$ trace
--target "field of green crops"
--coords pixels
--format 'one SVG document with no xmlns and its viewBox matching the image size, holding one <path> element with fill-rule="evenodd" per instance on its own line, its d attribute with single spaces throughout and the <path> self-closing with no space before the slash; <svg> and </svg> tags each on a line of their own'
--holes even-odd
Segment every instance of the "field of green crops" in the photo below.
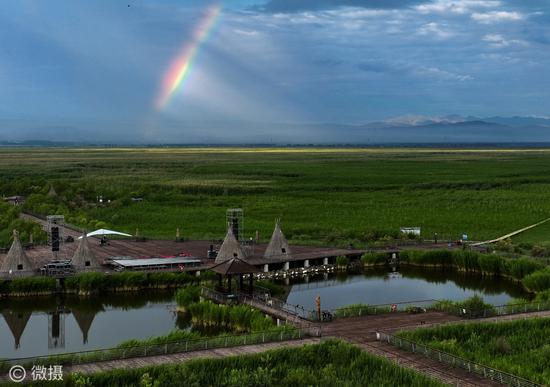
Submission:
<svg viewBox="0 0 550 387">
<path fill-rule="evenodd" d="M 441 238 L 458 238 L 466 232 L 473 241 L 496 237 L 550 216 L 550 150 L 488 150 L 398 149 L 272 149 L 206 148 L 56 149 L 39 148 L 32 149 L 2 148 L 0 152 L 0 194 L 9 195 L 19 194 L 28 196 L 27 208 L 45 214 L 64 213 L 69 221 L 89 229 L 105 226 L 132 233 L 139 227 L 140 234 L 151 237 L 174 238 L 177 226 L 186 238 L 223 238 L 226 208 L 241 207 L 245 212 L 245 233 L 251 237 L 257 229 L 262 239 L 269 239 L 275 218 L 282 218 L 283 230 L 294 243 L 359 244 L 389 235 L 398 235 L 399 226 L 420 226 L 424 237 L 431 238 L 436 231 Z M 550 241 L 550 222 L 519 237 L 522 242 Z M 99 195 L 112 202 L 102 206 L 96 204 Z M 47 196 L 51 184 L 58 196 Z M 132 202 L 130 197 L 143 197 L 143 202 Z"/>
<path fill-rule="evenodd" d="M 457 324 L 425 329 L 420 329 L 410 332 L 401 332 L 400 336 L 461 357 L 546 385 L 550 385 L 550 370 L 547 365 L 550 354 L 550 319 L 546 318 L 533 319 L 494 323 Z"/>
</svg>

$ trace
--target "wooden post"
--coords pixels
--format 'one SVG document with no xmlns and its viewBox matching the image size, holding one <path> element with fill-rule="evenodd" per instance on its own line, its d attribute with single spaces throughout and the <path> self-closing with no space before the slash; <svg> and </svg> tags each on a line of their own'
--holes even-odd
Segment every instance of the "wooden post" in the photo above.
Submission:
<svg viewBox="0 0 550 387">
<path fill-rule="evenodd" d="M 223 284 L 222 283 L 222 274 L 218 274 L 218 284 L 220 288 L 221 288 Z"/>
<path fill-rule="evenodd" d="M 318 317 L 318 320 L 321 321 L 321 302 L 320 295 L 317 295 L 316 299 L 315 300 Z"/>
<path fill-rule="evenodd" d="M 232 279 L 230 274 L 228 274 L 228 293 L 231 293 L 231 285 Z"/>
<path fill-rule="evenodd" d="M 249 294 L 252 295 L 253 293 L 253 275 L 251 272 L 249 275 Z"/>
<path fill-rule="evenodd" d="M 241 292 L 243 289 L 243 275 L 241 274 L 239 274 L 239 285 Z"/>
<path fill-rule="evenodd" d="M 180 231 L 179 226 L 176 230 L 176 241 L 179 241 L 180 239 Z"/>
</svg>

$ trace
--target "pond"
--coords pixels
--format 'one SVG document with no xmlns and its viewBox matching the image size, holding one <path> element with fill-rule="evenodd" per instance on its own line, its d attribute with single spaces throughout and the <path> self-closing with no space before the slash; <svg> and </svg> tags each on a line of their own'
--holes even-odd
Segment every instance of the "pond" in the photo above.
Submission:
<svg viewBox="0 0 550 387">
<path fill-rule="evenodd" d="M 80 298 L 75 296 L 59 297 L 42 297 L 34 299 L 16 299 L 0 301 L 0 358 L 16 358 L 68 352 L 76 352 L 104 348 L 109 348 L 129 339 L 139 339 L 166 334 L 176 327 L 187 328 L 187 324 L 178 319 L 172 292 L 148 292 L 143 294 L 130 294 Z"/>
<path fill-rule="evenodd" d="M 307 279 L 290 280 L 291 289 L 286 302 L 292 305 L 300 305 L 309 310 L 315 310 L 315 297 L 320 296 L 322 309 L 329 310 L 356 303 L 376 305 L 425 300 L 437 300 L 448 299 L 457 301 L 462 300 L 477 294 L 483 297 L 486 302 L 495 305 L 503 305 L 513 298 L 524 298 L 528 296 L 519 285 L 511 281 L 497 278 L 489 278 L 471 274 L 458 273 L 454 271 L 431 270 L 414 268 L 404 268 L 400 271 L 393 271 L 389 269 L 368 270 L 363 273 L 351 274 L 342 273 L 329 275 L 323 274 Z"/>
<path fill-rule="evenodd" d="M 0 300 L 0 358 L 18 358 L 68 352 L 74 352 L 113 347 L 123 341 L 131 339 L 142 339 L 166 334 L 175 328 L 191 329 L 189 322 L 175 312 L 173 292 L 155 292 L 149 291 L 136 294 L 115 294 L 82 298 L 74 296 L 33 298 Z M 526 297 L 521 288 L 513 282 L 451 272 L 410 269 L 404 269 L 398 273 L 390 273 L 386 270 L 374 270 L 356 274 L 331 274 L 290 281 L 289 304 L 299 304 L 310 310 L 315 309 L 315 296 L 320 295 L 323 309 L 332 309 L 355 303 L 380 304 L 432 299 L 444 299 L 461 300 L 478 293 L 488 302 L 495 304 L 504 304 L 512 298 Z"/>
</svg>

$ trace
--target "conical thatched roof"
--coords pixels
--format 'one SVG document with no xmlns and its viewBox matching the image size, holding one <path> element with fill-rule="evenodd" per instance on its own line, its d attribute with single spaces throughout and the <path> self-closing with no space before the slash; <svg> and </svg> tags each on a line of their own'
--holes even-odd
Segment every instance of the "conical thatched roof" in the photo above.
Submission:
<svg viewBox="0 0 550 387">
<path fill-rule="evenodd" d="M 0 266 L 0 272 L 19 271 L 28 271 L 33 270 L 29 260 L 24 251 L 20 242 L 18 232 L 14 229 L 13 236 L 13 242 L 9 251 L 7 255 L 4 260 Z"/>
<path fill-rule="evenodd" d="M 72 264 L 78 269 L 92 268 L 101 266 L 99 262 L 90 248 L 85 231 L 82 237 L 77 248 L 74 253 L 72 260 Z"/>
<path fill-rule="evenodd" d="M 228 230 L 225 238 L 216 257 L 215 262 L 220 263 L 230 259 L 237 258 L 243 260 L 245 259 L 245 255 L 239 243 L 236 239 L 230 226 Z"/>
<path fill-rule="evenodd" d="M 264 254 L 264 258 L 270 258 L 287 257 L 291 256 L 291 251 L 289 247 L 288 243 L 280 227 L 280 223 L 281 222 L 277 221 L 270 241 L 268 245 Z"/>
<path fill-rule="evenodd" d="M 88 341 L 88 334 L 96 314 L 96 312 L 94 311 L 78 310 L 74 309 L 76 310 L 72 310 L 73 317 L 74 317 L 77 323 L 80 328 L 83 335 L 83 342 L 85 345 Z"/>
<path fill-rule="evenodd" d="M 50 187 L 49 191 L 47 195 L 49 197 L 56 197 L 57 195 L 57 194 L 53 186 L 54 185 L 50 185 Z"/>
<path fill-rule="evenodd" d="M 28 322 L 31 316 L 32 312 L 28 311 L 21 312 L 17 312 L 10 310 L 3 310 L 2 314 L 9 328 L 12 333 L 15 340 L 15 348 L 19 348 L 20 344 L 20 340 Z"/>
</svg>

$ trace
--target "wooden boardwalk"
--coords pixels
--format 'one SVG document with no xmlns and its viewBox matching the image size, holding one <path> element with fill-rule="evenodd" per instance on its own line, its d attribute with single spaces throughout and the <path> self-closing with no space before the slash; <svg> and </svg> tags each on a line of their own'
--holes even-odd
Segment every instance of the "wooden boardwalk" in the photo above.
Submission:
<svg viewBox="0 0 550 387">
<path fill-rule="evenodd" d="M 308 338 L 306 339 L 267 343 L 205 350 L 188 352 L 157 356 L 127 359 L 102 362 L 72 366 L 65 369 L 65 373 L 93 373 L 106 371 L 123 368 L 127 369 L 144 367 L 163 364 L 172 364 L 194 359 L 207 358 L 216 358 L 259 353 L 274 349 L 296 347 L 308 344 L 315 344 L 320 342 L 321 338 Z"/>
<path fill-rule="evenodd" d="M 173 364 L 194 359 L 207 358 L 217 358 L 240 355 L 255 354 L 274 349 L 296 347 L 308 344 L 316 344 L 320 342 L 321 338 L 306 338 L 306 339 L 286 341 L 249 345 L 203 350 L 172 354 L 155 356 L 133 358 L 91 363 L 72 366 L 63 367 L 64 376 L 75 372 L 85 374 L 110 371 L 116 369 L 132 369 L 165 364 Z M 6 374 L 0 376 L 0 382 L 10 382 Z M 27 380 L 31 380 L 30 372 L 27 372 Z"/>
<path fill-rule="evenodd" d="M 400 349 L 387 343 L 376 340 L 376 333 L 381 331 L 392 334 L 402 330 L 414 329 L 452 323 L 466 323 L 507 321 L 537 317 L 550 317 L 550 311 L 545 311 L 473 320 L 466 320 L 441 312 L 429 312 L 421 314 L 410 314 L 403 312 L 398 313 L 345 318 L 322 324 L 322 335 L 325 339 L 330 337 L 346 341 L 373 355 L 384 357 L 400 366 L 411 369 L 450 385 L 459 386 L 496 386 L 500 384 L 470 373 L 465 370 L 441 363 L 423 356 Z M 163 364 L 172 364 L 193 359 L 204 358 L 212 358 L 259 353 L 273 349 L 294 347 L 319 343 L 322 339 L 317 337 L 294 340 L 229 347 L 163 355 L 98 362 L 64 367 L 64 373 L 92 373 L 101 372 L 124 368 L 131 369 Z M 8 381 L 5 375 L 1 375 L 0 382 Z M 303 325 L 305 321 L 299 320 L 296 325 Z"/>
<path fill-rule="evenodd" d="M 384 357 L 401 366 L 415 370 L 447 384 L 458 386 L 496 386 L 501 384 L 470 373 L 465 370 L 458 368 L 427 358 L 422 355 L 409 352 L 386 343 L 376 340 L 376 332 L 380 331 L 392 334 L 402 330 L 414 329 L 452 323 L 468 324 L 473 323 L 510 321 L 540 317 L 550 317 L 550 311 L 534 312 L 500 316 L 481 319 L 467 320 L 441 312 L 431 312 L 414 315 L 403 313 L 388 315 L 353 317 L 334 321 L 323 326 L 323 336 L 329 336 L 345 340 L 372 354 Z"/>
<path fill-rule="evenodd" d="M 439 312 L 430 312 L 421 314 L 412 314 L 402 313 L 345 318 L 323 325 L 323 335 L 342 339 L 351 343 L 372 354 L 386 358 L 400 366 L 414 370 L 447 384 L 458 386 L 494 386 L 498 385 L 490 381 L 471 374 L 463 370 L 452 367 L 424 357 L 417 354 L 413 354 L 390 345 L 376 340 L 376 331 L 383 331 L 391 334 L 404 329 L 411 329 L 464 321 L 457 317 Z"/>
</svg>

